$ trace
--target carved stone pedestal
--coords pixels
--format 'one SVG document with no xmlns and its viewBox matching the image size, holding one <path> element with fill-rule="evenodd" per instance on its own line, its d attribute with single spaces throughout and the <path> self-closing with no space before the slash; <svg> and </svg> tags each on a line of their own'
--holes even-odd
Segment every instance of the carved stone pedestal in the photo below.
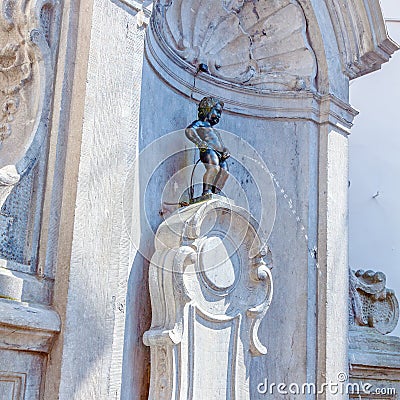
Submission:
<svg viewBox="0 0 400 400">
<path fill-rule="evenodd" d="M 258 327 L 268 308 L 272 298 L 271 255 L 257 223 L 245 209 L 236 206 L 226 198 L 216 196 L 209 200 L 183 208 L 174 213 L 159 226 L 155 241 L 156 250 L 151 260 L 149 279 L 153 315 L 151 329 L 144 334 L 144 343 L 151 347 L 151 385 L 149 399 L 156 400 L 168 399 L 195 400 L 249 399 L 249 371 L 252 357 L 266 354 L 267 350 L 257 337 Z"/>
</svg>

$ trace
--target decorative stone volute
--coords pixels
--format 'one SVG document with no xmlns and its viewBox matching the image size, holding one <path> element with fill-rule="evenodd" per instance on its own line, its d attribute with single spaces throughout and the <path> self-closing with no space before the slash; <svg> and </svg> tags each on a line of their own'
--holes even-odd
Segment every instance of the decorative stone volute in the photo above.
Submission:
<svg viewBox="0 0 400 400">
<path fill-rule="evenodd" d="M 178 210 L 160 225 L 155 238 L 156 250 L 150 264 L 149 279 L 152 307 L 152 326 L 144 335 L 144 343 L 151 347 L 151 385 L 149 399 L 240 399 L 249 399 L 249 370 L 252 357 L 266 354 L 267 350 L 258 337 L 258 328 L 270 304 L 272 296 L 271 254 L 255 220 L 242 208 L 235 206 L 227 199 L 215 195 L 213 199 Z"/>
<path fill-rule="evenodd" d="M 31 168 L 37 159 L 46 135 L 51 100 L 53 51 L 56 32 L 54 21 L 56 17 L 55 12 L 56 2 L 52 0 L 41 1 L 12 1 L 4 0 L 0 21 L 0 25 L 2 32 L 0 36 L 0 105 L 1 109 L 0 120 L 0 207 L 3 205 L 8 195 L 21 176 Z"/>
<path fill-rule="evenodd" d="M 350 324 L 354 326 L 364 326 L 373 328 L 380 333 L 385 334 L 391 333 L 396 327 L 399 319 L 399 305 L 396 297 L 394 291 L 386 288 L 386 276 L 381 272 L 367 271 L 359 270 L 355 272 L 350 269 Z"/>
</svg>

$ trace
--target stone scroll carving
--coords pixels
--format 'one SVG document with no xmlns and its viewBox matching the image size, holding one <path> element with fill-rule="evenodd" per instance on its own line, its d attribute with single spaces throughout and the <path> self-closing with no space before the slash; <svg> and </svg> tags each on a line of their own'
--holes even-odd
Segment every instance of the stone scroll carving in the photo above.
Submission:
<svg viewBox="0 0 400 400">
<path fill-rule="evenodd" d="M 0 16 L 0 26 L 1 30 L 0 39 L 0 207 L 3 205 L 8 195 L 21 176 L 29 170 L 37 159 L 44 140 L 48 124 L 49 110 L 51 99 L 53 55 L 52 51 L 55 34 L 56 4 L 55 0 L 33 0 L 29 1 L 15 0 L 3 0 Z"/>
<path fill-rule="evenodd" d="M 366 271 L 361 270 L 355 271 L 350 270 L 350 324 L 354 326 L 364 326 L 372 328 L 382 334 L 387 334 L 391 332 L 396 328 L 399 318 L 399 305 L 396 297 L 393 291 L 386 288 L 386 276 L 380 272 L 375 272 L 370 270 Z"/>
<path fill-rule="evenodd" d="M 308 42 L 306 21 L 302 8 L 295 0 L 254 1 L 204 0 L 186 1 L 182 0 L 166 1 L 159 0 L 156 4 L 154 16 L 156 31 L 162 42 L 183 61 L 197 68 L 201 64 L 206 65 L 210 74 L 214 77 L 233 83 L 256 88 L 260 90 L 299 90 L 312 88 L 317 69 L 315 55 Z"/>
<path fill-rule="evenodd" d="M 150 264 L 149 279 L 152 307 L 152 326 L 144 335 L 144 343 L 151 347 L 151 383 L 149 400 L 249 399 L 249 368 L 252 357 L 266 354 L 267 350 L 258 337 L 258 329 L 272 299 L 271 256 L 256 222 L 244 209 L 234 206 L 226 200 L 214 198 L 206 202 L 195 204 L 179 210 L 162 223 L 157 232 L 155 242 L 156 250 Z"/>
</svg>

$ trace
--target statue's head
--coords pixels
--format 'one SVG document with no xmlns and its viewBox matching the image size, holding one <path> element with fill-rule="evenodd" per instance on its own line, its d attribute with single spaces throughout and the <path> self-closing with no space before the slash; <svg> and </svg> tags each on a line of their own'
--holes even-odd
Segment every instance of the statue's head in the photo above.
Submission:
<svg viewBox="0 0 400 400">
<path fill-rule="evenodd" d="M 224 106 L 223 102 L 215 98 L 211 97 L 204 97 L 200 102 L 198 108 L 198 117 L 200 120 L 207 121 L 212 125 L 214 125 L 218 123 L 221 116 L 222 110 Z"/>
</svg>

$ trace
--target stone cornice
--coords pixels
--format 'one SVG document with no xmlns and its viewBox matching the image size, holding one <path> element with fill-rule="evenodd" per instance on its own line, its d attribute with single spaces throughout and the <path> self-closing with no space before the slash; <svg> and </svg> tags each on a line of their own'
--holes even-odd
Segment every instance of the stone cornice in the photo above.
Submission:
<svg viewBox="0 0 400 400">
<path fill-rule="evenodd" d="M 0 299 L 0 349 L 13 349 L 48 353 L 56 334 L 60 331 L 61 323 L 58 314 L 53 310 L 47 307 L 18 302 L 5 299 Z"/>
<path fill-rule="evenodd" d="M 347 0 L 338 2 L 337 0 L 326 0 L 326 2 L 333 25 L 341 56 L 344 71 L 349 78 L 353 79 L 376 70 L 380 69 L 382 64 L 388 61 L 393 53 L 399 49 L 399 46 L 388 36 L 380 5 L 378 0 Z"/>
<path fill-rule="evenodd" d="M 390 371 L 400 377 L 400 361 L 399 357 L 400 351 L 400 338 L 393 336 L 383 335 L 367 327 L 357 327 L 349 330 L 349 360 L 353 376 L 358 376 L 357 372 L 364 372 L 375 371 L 377 367 L 384 373 L 385 370 Z"/>
</svg>

